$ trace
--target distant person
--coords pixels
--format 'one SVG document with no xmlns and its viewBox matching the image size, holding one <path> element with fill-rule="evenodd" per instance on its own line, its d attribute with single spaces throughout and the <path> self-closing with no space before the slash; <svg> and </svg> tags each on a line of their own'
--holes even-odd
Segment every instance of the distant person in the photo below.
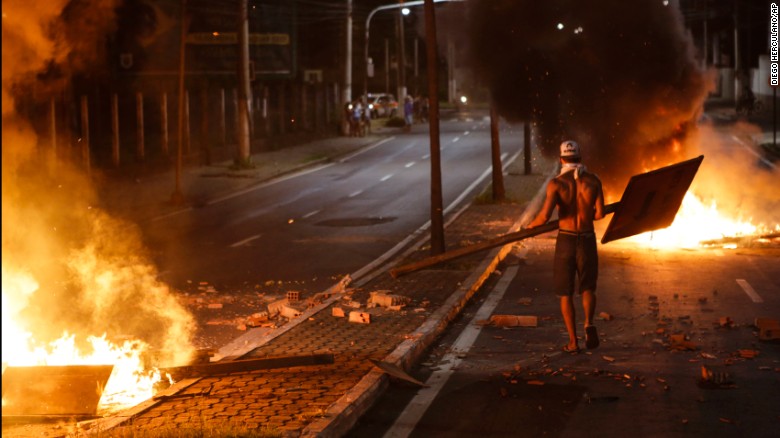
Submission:
<svg viewBox="0 0 780 438">
<path fill-rule="evenodd" d="M 575 311 L 572 299 L 575 288 L 576 278 L 585 316 L 584 324 L 587 348 L 591 349 L 599 346 L 598 331 L 593 324 L 596 302 L 596 289 L 598 273 L 598 256 L 593 221 L 605 217 L 604 199 L 601 181 L 597 175 L 588 171 L 581 162 L 580 146 L 575 141 L 564 141 L 560 146 L 561 173 L 547 183 L 546 196 L 542 209 L 528 225 L 528 229 L 545 224 L 550 218 L 554 209 L 558 208 L 559 228 L 556 242 L 553 271 L 554 279 L 553 283 L 554 291 L 559 298 L 561 311 L 569 337 L 568 344 L 563 347 L 563 352 L 578 353 L 579 349 L 575 323 Z"/>
<path fill-rule="evenodd" d="M 359 99 L 353 102 L 352 107 L 351 132 L 351 136 L 358 137 L 358 136 L 363 137 L 363 125 L 362 121 L 363 115 L 362 105 Z"/>
<path fill-rule="evenodd" d="M 361 120 L 363 128 L 363 133 L 371 134 L 371 111 L 368 105 L 364 105 L 361 115 Z"/>
<path fill-rule="evenodd" d="M 405 98 L 404 108 L 405 126 L 406 131 L 410 131 L 413 123 L 414 109 L 413 100 L 408 94 Z"/>
<path fill-rule="evenodd" d="M 429 107 L 429 100 L 427 96 L 423 96 L 422 98 L 421 96 L 421 105 L 420 112 L 421 120 L 424 124 L 428 121 Z"/>
</svg>

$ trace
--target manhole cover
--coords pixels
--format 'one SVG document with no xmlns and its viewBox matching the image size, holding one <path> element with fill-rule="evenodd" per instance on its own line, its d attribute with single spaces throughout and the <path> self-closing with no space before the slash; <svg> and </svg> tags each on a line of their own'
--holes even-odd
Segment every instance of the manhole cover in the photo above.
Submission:
<svg viewBox="0 0 780 438">
<path fill-rule="evenodd" d="M 390 222 L 396 219 L 395 217 L 367 217 L 363 218 L 340 218 L 330 219 L 318 222 L 315 224 L 320 226 L 343 227 L 347 227 L 370 226 Z"/>
</svg>

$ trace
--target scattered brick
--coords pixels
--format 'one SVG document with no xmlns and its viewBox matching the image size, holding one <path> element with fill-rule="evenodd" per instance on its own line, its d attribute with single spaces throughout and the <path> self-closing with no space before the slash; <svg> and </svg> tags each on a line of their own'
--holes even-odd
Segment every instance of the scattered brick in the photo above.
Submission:
<svg viewBox="0 0 780 438">
<path fill-rule="evenodd" d="M 538 316 L 516 315 L 492 315 L 490 318 L 489 323 L 495 326 L 502 327 L 537 327 L 538 323 Z"/>
<path fill-rule="evenodd" d="M 351 311 L 349 314 L 349 322 L 368 324 L 370 323 L 370 314 L 365 312 Z"/>
<path fill-rule="evenodd" d="M 334 306 L 332 309 L 332 316 L 337 317 L 344 317 L 346 316 L 344 310 L 340 307 Z"/>
</svg>

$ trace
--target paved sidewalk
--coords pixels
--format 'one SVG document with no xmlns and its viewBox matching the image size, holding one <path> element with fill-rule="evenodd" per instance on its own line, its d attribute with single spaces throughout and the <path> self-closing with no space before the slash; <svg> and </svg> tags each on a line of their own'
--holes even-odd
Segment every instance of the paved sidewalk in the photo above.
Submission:
<svg viewBox="0 0 780 438">
<path fill-rule="evenodd" d="M 338 294 L 266 336 L 262 345 L 242 357 L 267 357 L 329 353 L 334 355 L 335 364 L 238 373 L 229 375 L 183 380 L 165 392 L 176 397 L 148 401 L 126 411 L 88 426 L 94 431 L 115 428 L 118 433 L 126 428 L 147 431 L 176 427 L 218 429 L 228 427 L 277 431 L 289 436 L 340 436 L 346 433 L 381 392 L 388 381 L 388 376 L 368 359 L 388 362 L 406 369 L 424 352 L 492 273 L 498 263 L 511 249 L 511 245 L 479 253 L 394 279 L 387 273 L 388 268 L 429 256 L 426 235 L 410 253 L 389 263 L 370 277 L 355 278 L 344 294 Z M 314 164 L 326 162 L 382 140 L 383 136 L 393 135 L 394 130 L 386 130 L 382 134 L 359 138 L 338 137 L 256 156 L 257 169 L 237 171 L 229 169 L 230 162 L 215 166 L 188 169 L 183 177 L 187 197 L 202 202 Z M 526 201 L 533 197 L 554 165 L 535 156 L 534 175 L 522 175 L 522 162 L 513 163 L 508 169 L 505 182 L 507 197 L 512 202 L 471 205 L 446 226 L 445 239 L 449 249 L 492 238 L 516 228 Z M 115 201 L 114 208 L 135 211 L 151 208 L 150 215 L 161 215 L 179 208 L 166 202 L 165 179 L 171 175 L 162 175 L 154 182 L 146 180 L 123 182 L 142 186 L 145 195 Z M 372 291 L 380 291 L 405 297 L 409 302 L 402 310 L 390 310 L 378 307 L 367 309 L 366 304 Z M 348 315 L 351 310 L 370 314 L 370 324 L 350 323 L 347 317 L 333 316 L 335 306 Z M 360 310 L 348 306 L 355 302 L 363 304 Z"/>
</svg>

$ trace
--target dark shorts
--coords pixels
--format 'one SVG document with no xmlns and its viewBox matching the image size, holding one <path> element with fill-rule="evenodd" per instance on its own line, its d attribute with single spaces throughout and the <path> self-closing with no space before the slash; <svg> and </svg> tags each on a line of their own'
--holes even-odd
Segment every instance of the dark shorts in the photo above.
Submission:
<svg viewBox="0 0 780 438">
<path fill-rule="evenodd" d="M 558 234 L 554 259 L 554 290 L 557 296 L 571 296 L 575 289 L 575 277 L 579 282 L 578 292 L 590 291 L 595 293 L 598 274 L 598 258 L 595 234 L 591 232 L 585 233 L 574 233 L 561 230 Z"/>
</svg>

